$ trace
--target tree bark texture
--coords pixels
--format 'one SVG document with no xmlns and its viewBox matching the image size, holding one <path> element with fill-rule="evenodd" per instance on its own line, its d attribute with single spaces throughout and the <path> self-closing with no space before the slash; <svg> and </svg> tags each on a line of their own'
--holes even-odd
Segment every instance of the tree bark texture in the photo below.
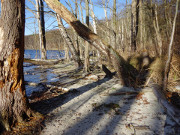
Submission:
<svg viewBox="0 0 180 135">
<path fill-rule="evenodd" d="M 121 83 L 125 85 L 128 85 L 128 81 L 126 81 L 130 79 L 128 77 L 129 75 L 133 76 L 136 72 L 135 69 L 126 62 L 123 57 L 119 55 L 117 51 L 116 51 L 109 45 L 104 41 L 96 34 L 92 32 L 89 28 L 84 25 L 69 11 L 59 2 L 56 0 L 45 0 L 46 2 L 49 6 L 51 8 L 58 14 L 69 24 L 73 27 L 78 34 L 80 36 L 87 41 L 102 53 L 108 57 L 108 52 L 110 52 L 110 54 L 114 62 L 113 61 L 113 65 L 116 70 L 120 80 L 121 80 Z"/>
<path fill-rule="evenodd" d="M 1 10 L 0 29 L 0 84 L 0 124 L 6 131 L 11 130 L 11 126 L 15 124 L 16 122 L 20 122 L 24 119 L 29 115 L 28 111 L 27 102 L 25 94 L 25 89 L 23 84 L 24 80 L 23 75 L 23 68 L 24 46 L 24 37 L 25 15 L 25 6 L 24 8 L 25 1 L 23 0 L 5 0 L 0 2 L 2 2 Z"/>
</svg>

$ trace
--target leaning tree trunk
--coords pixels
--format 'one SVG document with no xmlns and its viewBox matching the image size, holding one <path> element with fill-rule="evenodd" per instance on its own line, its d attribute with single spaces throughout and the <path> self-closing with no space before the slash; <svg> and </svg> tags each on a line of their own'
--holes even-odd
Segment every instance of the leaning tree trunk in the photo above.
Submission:
<svg viewBox="0 0 180 135">
<path fill-rule="evenodd" d="M 0 126 L 3 126 L 4 129 L 8 131 L 11 130 L 11 126 L 12 126 L 16 123 L 22 122 L 23 120 L 29 116 L 29 110 L 27 106 L 27 102 L 25 94 L 25 89 L 23 83 L 24 82 L 23 75 L 23 70 L 24 40 L 24 36 L 25 14 L 25 6 L 24 8 L 25 1 L 23 0 L 5 0 L 0 2 L 2 2 L 1 10 L 0 29 L 0 84 Z"/>
<path fill-rule="evenodd" d="M 57 20 L 59 28 L 60 31 L 65 40 L 66 43 L 70 51 L 73 56 L 74 61 L 77 63 L 77 67 L 79 68 L 83 65 L 80 58 L 79 54 L 76 50 L 71 39 L 68 34 L 63 24 L 62 20 L 59 15 L 56 15 Z M 69 56 L 69 53 L 68 54 Z"/>
<path fill-rule="evenodd" d="M 49 6 L 51 8 L 64 19 L 67 23 L 71 25 L 79 35 L 80 36 L 87 41 L 102 53 L 108 57 L 108 52 L 110 52 L 110 54 L 113 60 L 113 65 L 115 69 L 116 70 L 120 80 L 123 85 L 127 85 L 130 83 L 128 82 L 129 78 L 127 77 L 131 76 L 133 81 L 135 76 L 134 76 L 137 71 L 123 59 L 123 57 L 118 54 L 113 48 L 104 41 L 96 34 L 92 32 L 89 28 L 84 25 L 69 11 L 61 3 L 56 0 L 45 0 L 46 2 Z"/>
</svg>

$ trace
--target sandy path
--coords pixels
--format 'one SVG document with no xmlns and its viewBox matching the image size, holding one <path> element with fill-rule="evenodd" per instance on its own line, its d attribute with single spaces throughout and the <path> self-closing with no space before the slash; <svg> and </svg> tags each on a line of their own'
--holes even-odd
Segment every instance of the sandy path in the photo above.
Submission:
<svg viewBox="0 0 180 135">
<path fill-rule="evenodd" d="M 58 107 L 49 113 L 45 122 L 45 126 L 40 135 L 130 135 L 134 134 L 139 135 L 175 135 L 180 134 L 180 129 L 166 114 L 163 109 L 158 103 L 156 98 L 153 94 L 151 89 L 147 88 L 140 90 L 138 95 L 131 94 L 129 95 L 118 95 L 117 93 L 124 91 L 136 91 L 133 89 L 123 87 L 119 84 L 117 79 L 113 78 L 114 79 L 105 79 L 98 81 L 88 80 L 82 79 L 77 83 L 68 87 L 70 89 L 74 89 L 78 90 L 74 93 L 69 93 L 64 101 L 60 107 Z"/>
</svg>

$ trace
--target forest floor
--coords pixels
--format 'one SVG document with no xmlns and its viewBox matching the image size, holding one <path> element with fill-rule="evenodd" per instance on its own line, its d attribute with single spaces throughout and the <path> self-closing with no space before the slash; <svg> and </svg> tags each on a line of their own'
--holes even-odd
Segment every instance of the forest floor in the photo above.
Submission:
<svg viewBox="0 0 180 135">
<path fill-rule="evenodd" d="M 82 70 L 76 70 L 74 63 L 63 63 L 55 65 L 47 66 L 43 66 L 44 69 L 48 69 L 51 68 L 53 73 L 59 74 L 58 79 L 62 81 L 53 82 L 50 86 L 47 86 L 47 90 L 38 94 L 39 93 L 33 93 L 29 98 L 31 108 L 45 115 L 45 119 L 42 130 L 40 134 L 43 135 L 133 135 L 175 135 L 180 134 L 180 128 L 166 113 L 162 106 L 160 105 L 151 88 L 136 89 L 132 88 L 124 87 L 120 85 L 120 81 L 115 77 L 111 78 L 105 78 L 105 73 L 104 73 L 98 69 L 88 74 L 84 74 Z"/>
</svg>

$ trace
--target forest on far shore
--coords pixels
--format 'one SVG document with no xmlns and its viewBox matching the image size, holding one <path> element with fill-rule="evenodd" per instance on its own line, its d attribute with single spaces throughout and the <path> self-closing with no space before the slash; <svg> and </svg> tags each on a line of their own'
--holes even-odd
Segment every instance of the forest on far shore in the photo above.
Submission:
<svg viewBox="0 0 180 135">
<path fill-rule="evenodd" d="M 47 50 L 60 50 L 58 49 L 62 50 L 64 47 L 63 48 L 64 42 L 64 41 L 61 35 L 61 34 L 58 29 L 57 30 L 53 30 L 49 31 L 46 32 L 46 42 Z M 34 35 L 29 35 L 25 36 L 25 49 L 30 50 L 39 50 L 40 47 L 39 42 L 39 34 L 32 34 Z"/>
</svg>

